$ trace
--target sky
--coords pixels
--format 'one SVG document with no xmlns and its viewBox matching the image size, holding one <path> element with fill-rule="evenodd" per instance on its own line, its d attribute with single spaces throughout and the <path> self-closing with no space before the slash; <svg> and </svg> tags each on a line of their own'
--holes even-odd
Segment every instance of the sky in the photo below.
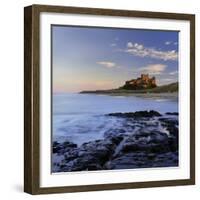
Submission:
<svg viewBox="0 0 200 200">
<path fill-rule="evenodd" d="M 147 73 L 151 76 L 155 76 L 158 85 L 162 85 L 178 81 L 178 32 L 174 31 L 145 30 L 137 29 L 102 28 L 69 26 L 58 26 L 52 25 L 52 61 L 53 83 L 53 92 L 79 92 L 85 90 L 89 90 L 110 89 L 117 88 L 123 85 L 125 81 L 139 77 L 143 73 Z"/>
</svg>

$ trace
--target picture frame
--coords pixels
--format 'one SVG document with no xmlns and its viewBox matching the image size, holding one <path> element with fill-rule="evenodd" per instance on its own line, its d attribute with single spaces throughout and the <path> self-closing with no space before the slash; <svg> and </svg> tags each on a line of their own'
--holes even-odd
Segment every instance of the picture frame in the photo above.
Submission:
<svg viewBox="0 0 200 200">
<path fill-rule="evenodd" d="M 170 186 L 187 185 L 191 185 L 195 184 L 195 16 L 191 14 L 170 13 L 143 11 L 121 10 L 93 8 L 67 7 L 61 6 L 39 5 L 32 5 L 24 8 L 24 191 L 30 194 L 45 194 L 56 193 L 79 192 L 120 189 L 143 188 Z M 181 36 L 188 38 L 187 51 L 188 64 L 181 68 L 181 73 L 186 74 L 188 82 L 180 81 L 180 88 L 189 88 L 189 93 L 185 92 L 185 98 L 188 98 L 188 112 L 185 118 L 188 128 L 185 134 L 188 139 L 188 146 L 187 159 L 183 157 L 183 159 L 188 160 L 188 166 L 184 176 L 167 179 L 158 178 L 145 181 L 122 181 L 126 178 L 120 181 L 116 180 L 109 182 L 95 184 L 95 177 L 92 184 L 81 184 L 77 183 L 59 184 L 55 181 L 55 186 L 40 186 L 43 178 L 44 153 L 51 150 L 42 152 L 44 144 L 44 139 L 50 142 L 52 136 L 48 132 L 51 128 L 51 123 L 48 130 L 42 127 L 41 115 L 46 111 L 42 110 L 45 104 L 41 102 L 41 95 L 45 98 L 43 94 L 44 90 L 41 85 L 46 81 L 51 85 L 52 70 L 47 73 L 42 69 L 43 63 L 42 59 L 47 61 L 47 68 L 51 68 L 52 60 L 47 57 L 45 52 L 50 55 L 50 52 L 47 45 L 47 50 L 42 53 L 42 46 L 46 45 L 42 43 L 45 37 L 50 47 L 52 41 L 49 35 L 42 35 L 41 31 L 45 25 L 42 21 L 42 13 L 48 15 L 53 15 L 60 16 L 65 15 L 64 19 L 59 21 L 59 18 L 53 22 L 47 20 L 50 25 L 55 24 L 63 24 L 68 17 L 71 21 L 69 25 L 73 25 L 74 21 L 70 16 L 78 15 L 78 20 L 85 16 L 87 19 L 91 17 L 98 17 L 104 20 L 100 23 L 97 18 L 95 27 L 103 27 L 100 24 L 106 23 L 107 18 L 116 18 L 120 20 L 127 20 L 127 24 L 134 19 L 139 19 L 146 20 L 147 24 L 157 20 L 164 23 L 168 23 L 167 21 L 179 23 L 183 22 L 183 27 L 180 31 L 187 33 Z M 46 136 L 41 136 L 42 132 L 46 132 L 49 138 L 45 139 Z M 115 172 L 115 176 L 122 177 L 122 174 Z M 116 27 L 117 22 L 113 22 L 113 27 Z M 162 26 L 155 28 L 162 31 Z M 51 113 L 51 107 L 49 107 L 47 112 Z M 55 176 L 48 171 L 49 176 Z M 52 26 L 45 26 L 50 30 Z M 92 172 L 91 176 L 95 176 L 95 172 Z M 179 102 L 184 101 L 179 97 Z M 77 172 L 76 177 L 81 176 Z M 87 171 L 84 177 L 87 178 Z M 107 171 L 104 176 L 108 176 Z M 185 130 L 181 129 L 183 134 Z M 125 28 L 121 24 L 120 27 Z M 49 115 L 49 120 L 52 118 Z M 59 179 L 58 174 L 56 179 Z M 183 50 L 181 53 L 184 54 Z"/>
</svg>

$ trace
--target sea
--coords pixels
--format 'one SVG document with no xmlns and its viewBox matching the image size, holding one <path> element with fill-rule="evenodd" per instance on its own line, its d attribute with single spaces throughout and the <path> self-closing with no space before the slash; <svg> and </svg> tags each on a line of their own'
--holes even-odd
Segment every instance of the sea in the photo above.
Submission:
<svg viewBox="0 0 200 200">
<path fill-rule="evenodd" d="M 109 117 L 105 114 L 111 113 L 122 112 L 131 112 L 149 110 L 154 110 L 164 114 L 167 112 L 178 112 L 178 98 L 170 97 L 170 95 L 150 96 L 148 97 L 144 95 L 138 96 L 126 96 L 91 94 L 69 93 L 61 93 L 57 94 L 53 94 L 52 103 L 52 133 L 53 141 L 63 142 L 63 141 L 67 140 L 77 144 L 79 146 L 83 143 L 103 138 L 106 132 L 112 129 L 120 129 L 123 125 L 123 119 L 115 117 Z"/>
</svg>

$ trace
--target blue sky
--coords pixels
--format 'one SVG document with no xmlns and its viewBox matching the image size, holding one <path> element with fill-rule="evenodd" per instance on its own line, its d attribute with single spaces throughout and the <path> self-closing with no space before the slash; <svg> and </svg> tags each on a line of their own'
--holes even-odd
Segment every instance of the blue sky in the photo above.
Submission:
<svg viewBox="0 0 200 200">
<path fill-rule="evenodd" d="M 129 29 L 103 28 L 80 27 L 64 26 L 52 26 L 52 34 L 53 82 L 53 92 L 78 92 L 84 90 L 92 90 L 117 88 L 123 85 L 125 81 L 138 77 L 142 73 L 148 73 L 152 76 L 156 77 L 158 85 L 168 84 L 178 80 L 178 32 L 172 31 L 161 31 Z"/>
</svg>

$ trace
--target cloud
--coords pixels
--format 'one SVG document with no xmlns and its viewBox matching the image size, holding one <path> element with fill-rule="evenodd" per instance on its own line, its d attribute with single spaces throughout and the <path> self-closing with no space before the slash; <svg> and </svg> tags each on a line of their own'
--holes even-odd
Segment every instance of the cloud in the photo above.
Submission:
<svg viewBox="0 0 200 200">
<path fill-rule="evenodd" d="M 107 61 L 101 61 L 96 63 L 98 64 L 108 68 L 112 68 L 116 66 L 117 65 L 113 62 Z"/>
<path fill-rule="evenodd" d="M 127 44 L 127 48 L 133 48 L 134 46 L 132 42 L 128 42 Z"/>
<path fill-rule="evenodd" d="M 170 60 L 175 61 L 178 59 L 178 52 L 177 54 L 176 50 L 164 51 L 153 48 L 146 47 L 141 44 L 129 42 L 127 44 L 127 48 L 124 50 L 120 50 L 126 52 L 135 56 L 143 57 L 147 57 L 151 58 L 158 59 L 166 61 Z"/>
<path fill-rule="evenodd" d="M 173 71 L 168 74 L 172 75 L 175 75 L 179 72 L 177 71 Z"/>
<path fill-rule="evenodd" d="M 162 74 L 165 70 L 167 66 L 168 65 L 160 64 L 152 64 L 148 65 L 144 67 L 139 68 L 139 71 L 143 73 L 147 73 L 153 75 L 155 75 Z"/>
<path fill-rule="evenodd" d="M 114 47 L 118 45 L 115 43 L 110 44 L 111 47 Z"/>
</svg>

